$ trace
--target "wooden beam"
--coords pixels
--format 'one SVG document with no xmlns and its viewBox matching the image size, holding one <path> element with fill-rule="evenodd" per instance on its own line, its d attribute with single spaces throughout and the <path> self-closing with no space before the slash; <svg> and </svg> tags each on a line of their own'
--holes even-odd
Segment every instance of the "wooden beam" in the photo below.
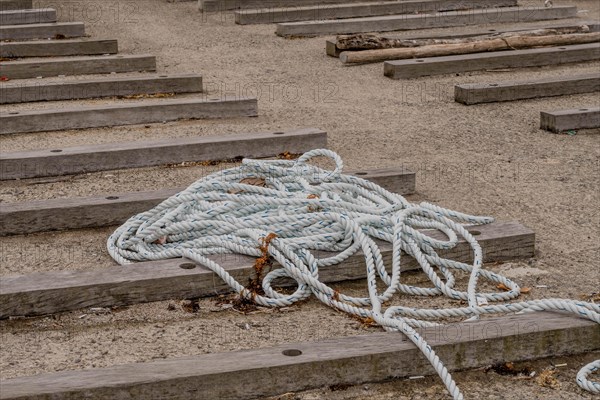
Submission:
<svg viewBox="0 0 600 400">
<path fill-rule="evenodd" d="M 40 80 L 23 82 L 21 81 L 0 83 L 0 104 L 43 101 L 82 99 L 108 97 L 119 97 L 146 94 L 173 93 L 171 94 L 202 92 L 202 76 L 193 74 L 183 75 L 148 75 L 121 77 L 110 76 L 100 78 L 47 82 Z"/>
<path fill-rule="evenodd" d="M 596 43 L 556 47 L 549 47 L 534 49 L 518 50 L 450 56 L 445 56 L 420 59 L 397 60 L 384 62 L 384 75 L 393 79 L 405 79 L 425 76 L 457 73 L 500 68 L 512 68 L 555 65 L 578 62 L 591 61 L 600 59 L 600 46 Z"/>
<path fill-rule="evenodd" d="M 277 24 L 276 34 L 282 36 L 309 36 L 360 33 L 365 32 L 378 32 L 459 26 L 476 25 L 486 25 L 492 23 L 511 23 L 546 20 L 575 17 L 577 13 L 577 6 L 555 6 L 551 8 L 507 7 L 465 11 L 452 11 L 440 13 L 407 15 L 400 15 L 317 21 L 289 22 Z"/>
<path fill-rule="evenodd" d="M 203 161 L 231 159 L 241 156 L 250 157 L 266 157 L 285 152 L 302 153 L 312 149 L 326 147 L 327 141 L 327 133 L 313 127 L 285 131 L 241 134 L 217 136 L 206 136 L 186 138 L 174 138 L 150 141 L 123 142 L 55 149 L 26 151 L 0 154 L 0 180 L 17 179 L 73 174 L 107 170 L 144 167 L 193 161 Z M 246 105 L 251 111 L 256 105 L 256 100 L 247 100 Z"/>
<path fill-rule="evenodd" d="M 0 282 L 0 318 L 21 315 L 42 315 L 91 307 L 113 307 L 155 301 L 204 297 L 229 292 L 230 288 L 211 271 L 202 266 L 189 267 L 190 261 L 180 258 L 104 268 L 95 270 L 39 272 L 33 274 L 13 277 L 3 276 Z M 514 222 L 472 227 L 468 230 L 478 233 L 476 237 L 483 250 L 484 262 L 533 257 L 535 236 L 529 228 Z M 318 278 L 324 282 L 339 282 L 364 278 L 366 269 L 363 254 L 356 254 L 340 264 L 321 269 Z M 255 271 L 253 258 L 239 255 L 217 255 L 210 257 L 220 264 L 239 282 L 246 283 Z M 438 252 L 443 256 L 466 262 L 472 261 L 472 253 L 464 239 L 453 249 Z M 381 243 L 380 248 L 385 262 L 390 264 L 392 247 L 389 243 Z M 403 271 L 419 269 L 414 259 L 405 257 L 402 266 Z M 434 237 L 443 238 L 442 234 L 435 232 Z M 326 256 L 324 251 L 316 256 Z"/>
<path fill-rule="evenodd" d="M 540 115 L 540 129 L 548 130 L 555 133 L 559 133 L 572 130 L 600 128 L 600 107 L 588 107 L 590 108 L 585 108 L 565 110 L 560 110 L 548 112 L 541 111 Z"/>
<path fill-rule="evenodd" d="M 600 90 L 600 73 L 580 75 L 555 77 L 513 82 L 464 84 L 456 85 L 454 91 L 455 101 L 461 103 L 468 105 L 484 103 L 508 101 L 566 95 L 595 92 Z"/>
<path fill-rule="evenodd" d="M 80 198 L 58 199 L 39 201 L 11 203 L 0 203 L 0 236 L 60 230 L 101 227 L 122 224 L 131 216 L 152 208 L 167 198 L 185 189 L 185 187 L 147 192 L 132 192 Z M 409 194 L 415 192 L 415 173 L 401 167 L 376 170 L 349 172 L 378 184 L 389 191 L 400 194 Z"/>
<path fill-rule="evenodd" d="M 199 11 L 208 12 L 219 12 L 227 10 L 242 9 L 272 8 L 275 7 L 279 8 L 284 7 L 294 7 L 298 6 L 298 0 L 198 0 Z M 349 3 L 360 3 L 382 1 L 380 0 L 302 0 L 302 5 L 317 5 L 321 4 L 325 5 Z"/>
<path fill-rule="evenodd" d="M 52 23 L 57 21 L 56 10 L 51 8 L 46 8 L 42 9 L 26 9 L 16 10 L 0 11 L 0 26 L 9 25 L 29 24 Z"/>
<path fill-rule="evenodd" d="M 385 332 L 299 343 L 287 343 L 271 347 L 222 353 L 215 353 L 75 371 L 65 371 L 1 380 L 1 400 L 88 399 L 126 398 L 133 400 L 169 399 L 173 400 L 206 399 L 251 399 L 316 388 L 338 385 L 351 385 L 417 376 L 435 375 L 435 370 L 416 346 L 399 332 Z M 586 353 L 600 349 L 600 330 L 597 323 L 573 316 L 539 312 L 531 314 L 506 316 L 418 329 L 450 372 L 483 367 L 500 362 L 516 362 L 543 358 Z M 234 332 L 226 333 L 236 337 Z"/>
<path fill-rule="evenodd" d="M 361 17 L 404 14 L 485 8 L 496 7 L 517 6 L 517 0 L 469 0 L 465 2 L 457 2 L 453 0 L 417 0 L 400 2 L 396 1 L 365 3 L 334 4 L 330 5 L 321 4 L 310 6 L 295 6 L 279 8 L 252 9 L 235 11 L 235 23 L 240 24 L 264 24 L 284 22 L 322 20 L 352 18 Z"/>
<path fill-rule="evenodd" d="M 6 25 L 0 26 L 0 40 L 14 40 L 51 38 L 64 38 L 81 37 L 85 35 L 85 30 L 83 22 L 61 22 L 59 23 L 46 23 L 22 25 Z"/>
<path fill-rule="evenodd" d="M 31 0 L 0 0 L 0 11 L 15 10 L 25 9 L 29 9 L 33 7 L 33 1 Z"/>
<path fill-rule="evenodd" d="M 41 40 L 17 42 L 4 42 L 0 47 L 0 57 L 9 58 L 32 57 L 43 57 L 52 56 L 56 57 L 86 55 L 93 55 L 116 54 L 118 50 L 117 40 L 112 39 L 106 40 L 95 40 L 84 38 L 78 39 L 50 40 Z"/>
<path fill-rule="evenodd" d="M 6 61 L 0 62 L 0 70 L 2 75 L 10 79 L 21 79 L 43 77 L 50 77 L 62 75 L 73 75 L 102 74 L 145 71 L 156 71 L 156 57 L 149 55 L 107 55 L 109 56 L 75 57 L 57 58 L 33 60 L 28 60 Z"/>
<path fill-rule="evenodd" d="M 24 133 L 87 128 L 117 126 L 174 121 L 184 119 L 195 119 L 249 117 L 257 116 L 257 100 L 253 98 L 236 98 L 216 99 L 196 98 L 176 99 L 154 99 L 117 104 L 93 106 L 75 106 L 70 108 L 0 113 L 0 134 Z"/>
<path fill-rule="evenodd" d="M 600 22 L 596 21 L 585 21 L 573 23 L 567 23 L 559 21 L 557 22 L 552 22 L 541 25 L 532 27 L 522 27 L 517 29 L 513 28 L 503 28 L 497 27 L 490 29 L 470 29 L 468 33 L 463 32 L 459 33 L 431 35 L 431 33 L 411 34 L 408 37 L 407 34 L 398 35 L 400 34 L 389 33 L 380 35 L 383 39 L 404 39 L 408 40 L 431 39 L 458 39 L 478 36 L 491 35 L 496 35 L 511 32 L 516 32 L 529 31 L 535 29 L 574 29 L 583 26 L 587 26 L 590 32 L 600 32 Z M 341 52 L 347 50 L 338 48 L 336 40 L 326 40 L 326 54 L 333 57 L 338 57 Z M 359 49 L 350 49 L 353 50 L 361 50 Z"/>
</svg>

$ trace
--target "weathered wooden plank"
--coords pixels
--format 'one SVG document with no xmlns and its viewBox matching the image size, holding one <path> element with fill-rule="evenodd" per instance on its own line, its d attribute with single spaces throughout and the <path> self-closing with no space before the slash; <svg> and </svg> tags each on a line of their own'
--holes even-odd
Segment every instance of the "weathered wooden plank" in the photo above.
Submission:
<svg viewBox="0 0 600 400">
<path fill-rule="evenodd" d="M 112 194 L 100 196 L 13 203 L 0 203 L 0 236 L 59 230 L 100 227 L 122 224 L 131 216 L 152 208 L 167 198 L 185 189 L 185 187 L 147 192 L 135 192 Z M 348 172 L 378 184 L 389 191 L 400 194 L 409 194 L 415 192 L 415 173 L 401 167 L 378 170 L 369 170 L 362 172 Z"/>
<path fill-rule="evenodd" d="M 156 61 L 155 56 L 147 55 L 109 55 L 107 56 L 89 56 L 57 58 L 48 59 L 8 61 L 0 62 L 0 73 L 10 79 L 23 79 L 41 77 L 48 77 L 64 75 L 106 74 L 111 73 L 147 71 L 156 71 Z"/>
<path fill-rule="evenodd" d="M 464 84 L 456 85 L 454 93 L 456 102 L 462 103 L 468 105 L 484 103 L 507 101 L 576 94 L 600 91 L 600 73 L 590 74 L 571 76 L 565 76 L 524 81 L 513 82 L 491 83 Z"/>
<path fill-rule="evenodd" d="M 83 22 L 61 22 L 59 23 L 46 23 L 22 25 L 6 25 L 0 26 L 0 40 L 14 40 L 52 38 L 64 38 L 81 37 L 85 35 L 85 30 Z"/>
<path fill-rule="evenodd" d="M 298 6 L 298 0 L 198 0 L 198 6 L 201 11 L 206 12 L 219 12 L 227 10 L 242 9 L 273 8 L 290 7 L 294 7 Z M 302 0 L 302 4 L 303 6 L 323 4 L 324 5 L 350 3 L 359 3 L 380 1 L 382 0 Z"/>
<path fill-rule="evenodd" d="M 83 79 L 48 83 L 41 80 L 30 82 L 17 81 L 13 82 L 0 83 L 0 104 L 28 102 L 113 97 L 129 96 L 143 94 L 174 93 L 172 94 L 202 92 L 202 76 L 193 74 L 184 75 L 149 75 L 126 77 L 119 77 L 109 76 L 105 78 Z"/>
<path fill-rule="evenodd" d="M 600 45 L 596 43 L 587 44 L 520 50 L 470 54 L 454 56 L 445 56 L 420 59 L 413 59 L 389 61 L 384 62 L 384 75 L 393 79 L 405 79 L 433 75 L 448 74 L 499 68 L 514 68 L 553 65 L 596 60 L 600 59 Z"/>
<path fill-rule="evenodd" d="M 41 272 L 30 275 L 10 277 L 3 276 L 0 282 L 0 318 L 17 315 L 41 315 L 90 307 L 110 307 L 155 301 L 203 297 L 230 292 L 230 287 L 204 266 L 189 267 L 189 260 L 181 259 L 168 260 L 130 264 L 126 267 L 118 266 L 96 270 Z M 529 228 L 514 222 L 497 223 L 469 228 L 474 233 L 482 248 L 485 262 L 532 257 L 534 253 L 535 234 Z M 319 279 L 324 282 L 338 282 L 365 278 L 364 256 L 357 254 L 339 264 L 320 269 Z M 219 263 L 239 282 L 247 282 L 254 272 L 254 258 L 237 255 L 218 255 L 211 258 Z M 453 249 L 438 253 L 457 260 L 472 262 L 472 253 L 464 239 Z M 382 242 L 380 248 L 385 262 L 389 265 L 393 246 Z M 413 258 L 404 257 L 402 267 L 403 271 L 419 269 Z M 435 232 L 436 237 L 443 238 L 442 234 Z M 323 252 L 316 256 L 331 255 Z"/>
<path fill-rule="evenodd" d="M 169 359 L 84 370 L 49 373 L 0 381 L 2 389 L 0 398 L 4 400 L 25 400 L 126 399 L 139 400 L 169 399 L 173 400 L 212 399 L 251 399 L 316 388 L 347 384 L 352 385 L 416 376 L 435 375 L 435 370 L 415 345 L 400 333 L 385 332 L 299 343 L 290 343 L 264 348 Z M 594 322 L 580 318 L 552 313 L 536 313 L 524 315 L 513 315 L 418 329 L 419 332 L 433 349 L 450 372 L 487 366 L 501 362 L 513 362 L 584 353 L 600 349 L 600 327 Z"/>
<path fill-rule="evenodd" d="M 339 19 L 374 16 L 449 11 L 454 10 L 477 9 L 495 7 L 517 6 L 517 0 L 471 0 L 463 2 L 457 2 L 453 0 L 413 0 L 409 1 L 393 1 L 366 3 L 332 4 L 321 4 L 310 6 L 296 6 L 277 8 L 252 9 L 235 11 L 235 23 L 240 24 L 263 24 L 285 22 Z"/>
<path fill-rule="evenodd" d="M 0 134 L 43 132 L 47 131 L 130 125 L 189 119 L 226 118 L 257 116 L 257 100 L 253 98 L 227 98 L 223 99 L 189 98 L 187 99 L 156 99 L 107 105 L 74 107 L 70 108 L 0 113 Z"/>
<path fill-rule="evenodd" d="M 31 0 L 0 0 L 0 11 L 13 10 L 27 9 L 31 9 L 33 6 L 33 1 Z"/>
<path fill-rule="evenodd" d="M 481 10 L 459 11 L 425 14 L 384 16 L 318 21 L 290 22 L 277 24 L 276 34 L 283 36 L 309 36 L 371 32 L 381 32 L 390 31 L 474 25 L 485 25 L 493 23 L 509 23 L 546 20 L 575 17 L 577 13 L 577 8 L 573 6 L 556 6 L 551 8 L 509 7 L 493 8 Z"/>
<path fill-rule="evenodd" d="M 16 10 L 0 11 L 0 26 L 7 25 L 32 24 L 49 23 L 57 22 L 56 9 L 47 8 L 41 9 L 26 9 Z"/>
<path fill-rule="evenodd" d="M 313 127 L 287 131 L 184 138 L 178 138 L 150 141 L 112 143 L 89 146 L 82 146 L 58 149 L 26 151 L 0 154 L 0 180 L 16 179 L 73 174 L 114 169 L 134 168 L 170 164 L 176 164 L 188 161 L 203 161 L 233 159 L 242 156 L 251 158 L 272 156 L 286 151 L 300 153 L 317 148 L 324 148 L 327 144 L 327 133 Z M 257 101 L 249 99 L 248 104 L 255 107 Z"/>
<path fill-rule="evenodd" d="M 596 21 L 585 21 L 574 23 L 572 22 L 568 23 L 559 21 L 557 22 L 552 22 L 541 25 L 535 25 L 535 27 L 522 27 L 518 29 L 512 28 L 506 28 L 494 27 L 494 29 L 473 29 L 468 32 L 432 35 L 431 33 L 411 34 L 407 36 L 407 34 L 397 35 L 399 34 L 390 33 L 379 35 L 385 39 L 404 39 L 408 40 L 427 39 L 458 39 L 478 36 L 491 35 L 497 35 L 510 32 L 516 32 L 529 31 L 535 29 L 574 29 L 583 26 L 587 26 L 590 32 L 600 32 L 600 22 Z M 338 49 L 336 40 L 326 40 L 326 54 L 333 57 L 339 57 L 339 54 L 345 49 Z M 352 49 L 356 51 L 361 49 Z"/>
<path fill-rule="evenodd" d="M 51 56 L 58 57 L 67 56 L 90 55 L 117 54 L 118 50 L 117 40 L 112 39 L 106 40 L 96 40 L 82 38 L 78 39 L 50 40 L 41 40 L 17 42 L 4 42 L 0 47 L 0 57 L 8 58 L 31 57 L 44 57 Z"/>
<path fill-rule="evenodd" d="M 600 128 L 600 107 L 590 107 L 586 108 L 565 110 L 560 110 L 540 113 L 540 128 L 546 130 L 557 133 L 559 133 L 570 130 Z"/>
</svg>

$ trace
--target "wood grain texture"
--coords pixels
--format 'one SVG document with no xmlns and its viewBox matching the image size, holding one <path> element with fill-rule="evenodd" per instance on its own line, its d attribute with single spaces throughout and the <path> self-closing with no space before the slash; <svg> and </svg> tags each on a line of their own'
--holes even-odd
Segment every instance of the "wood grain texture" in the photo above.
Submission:
<svg viewBox="0 0 600 400">
<path fill-rule="evenodd" d="M 556 6 L 551 8 L 513 7 L 492 8 L 483 10 L 451 11 L 440 13 L 370 17 L 332 20 L 277 23 L 276 35 L 284 36 L 309 36 L 391 31 L 475 25 L 484 25 L 494 23 L 510 23 L 547 20 L 575 17 L 577 13 L 577 7 L 571 6 Z"/>
<path fill-rule="evenodd" d="M 35 39 L 62 37 L 68 38 L 77 37 L 81 37 L 85 35 L 85 31 L 84 24 L 80 22 L 61 22 L 57 23 L 48 23 L 21 25 L 6 25 L 0 26 L 0 40 L 12 40 Z"/>
<path fill-rule="evenodd" d="M 235 23 L 240 24 L 262 24 L 299 21 L 324 20 L 350 18 L 387 15 L 391 15 L 458 10 L 513 6 L 517 6 L 517 0 L 471 0 L 463 2 L 457 2 L 453 0 L 420 0 L 416 1 L 393 1 L 368 3 L 330 4 L 322 4 L 310 6 L 296 6 L 277 8 L 252 9 L 235 11 Z"/>
<path fill-rule="evenodd" d="M 0 83 L 0 104 L 45 101 L 82 99 L 108 97 L 117 97 L 147 94 L 169 93 L 173 94 L 202 92 L 202 76 L 192 74 L 174 75 L 148 75 L 125 77 L 119 77 L 109 76 L 105 78 L 83 79 L 47 83 L 39 80 L 32 82 L 12 82 Z"/>
<path fill-rule="evenodd" d="M 241 134 L 217 136 L 208 136 L 147 141 L 110 143 L 98 145 L 7 153 L 0 154 L 0 180 L 53 176 L 117 169 L 132 168 L 181 163 L 188 161 L 204 161 L 230 159 L 241 156 L 250 157 L 268 157 L 287 151 L 299 154 L 312 149 L 327 147 L 327 133 L 313 127 L 286 131 Z M 250 101 L 249 105 L 256 105 L 255 101 Z"/>
<path fill-rule="evenodd" d="M 80 198 L 56 199 L 40 201 L 13 203 L 0 203 L 0 236 L 60 230 L 98 227 L 122 224 L 131 216 L 152 208 L 167 198 L 185 189 L 185 187 L 147 192 L 135 192 L 111 194 L 100 196 Z M 378 184 L 389 191 L 400 194 L 409 194 L 415 192 L 415 173 L 401 167 L 385 169 L 349 172 Z M 273 156 L 278 153 L 273 150 Z"/>
<path fill-rule="evenodd" d="M 0 11 L 12 10 L 29 9 L 33 7 L 33 0 L 0 0 Z"/>
<path fill-rule="evenodd" d="M 501 68 L 513 68 L 564 64 L 578 62 L 591 61 L 600 59 L 600 45 L 596 43 L 578 45 L 507 51 L 436 57 L 421 59 L 388 61 L 384 62 L 384 75 L 393 79 L 405 79 L 425 76 L 447 74 Z"/>
<path fill-rule="evenodd" d="M 425 375 L 434 375 L 435 371 L 416 346 L 400 333 L 387 332 L 322 340 L 317 342 L 289 343 L 265 348 L 169 359 L 86 370 L 49 373 L 0 381 L 1 389 L 0 400 L 78 399 L 161 399 L 182 400 L 213 399 L 249 399 L 335 385 L 356 384 Z M 450 372 L 481 367 L 501 362 L 513 362 L 590 352 L 600 349 L 600 327 L 593 322 L 579 318 L 551 313 L 537 313 L 525 315 L 511 315 L 417 330 L 431 346 Z"/>
<path fill-rule="evenodd" d="M 508 101 L 575 94 L 596 92 L 600 90 L 600 73 L 595 74 L 575 75 L 563 76 L 555 78 L 544 78 L 524 81 L 493 83 L 461 84 L 455 86 L 454 95 L 456 102 L 468 105 L 484 103 Z"/>
<path fill-rule="evenodd" d="M 160 261 L 136 263 L 126 267 L 118 266 L 95 270 L 43 272 L 30 275 L 10 277 L 3 276 L 0 282 L 0 318 L 18 315 L 42 315 L 91 307 L 113 307 L 155 301 L 204 297 L 229 292 L 230 288 L 212 272 L 203 266 L 197 266 L 192 269 L 184 269 L 179 266 L 190 262 L 183 259 L 172 259 Z M 530 229 L 515 222 L 507 222 L 469 228 L 474 233 L 482 248 L 485 262 L 489 262 L 532 257 L 534 253 L 535 234 Z M 366 268 L 362 254 L 355 254 L 343 263 L 320 269 L 319 279 L 324 282 L 338 282 L 365 278 Z M 235 279 L 245 284 L 255 271 L 253 258 L 239 255 L 218 255 L 211 258 L 221 264 Z M 472 254 L 466 241 L 461 241 L 454 249 L 442 251 L 438 254 L 457 260 L 472 262 Z M 380 247 L 385 264 L 390 266 L 392 249 L 391 244 L 381 243 Z M 403 271 L 418 269 L 417 263 L 411 258 L 404 257 L 402 267 Z M 317 257 L 326 256 L 327 252 L 316 253 Z M 443 238 L 442 234 L 435 232 L 436 238 Z"/>
<path fill-rule="evenodd" d="M 0 26 L 7 25 L 31 24 L 50 23 L 56 22 L 57 18 L 56 14 L 56 10 L 49 8 L 45 8 L 43 9 L 26 9 L 16 10 L 0 11 Z"/>
<path fill-rule="evenodd" d="M 117 104 L 93 106 L 75 106 L 71 108 L 38 110 L 15 113 L 0 113 L 0 134 L 24 133 L 117 126 L 174 121 L 184 119 L 230 118 L 241 117 L 253 117 L 258 115 L 257 100 L 254 98 L 239 98 L 209 99 L 202 98 L 170 99 L 154 99 Z"/>
<path fill-rule="evenodd" d="M 154 56 L 148 55 L 109 55 L 107 56 L 88 56 L 44 59 L 36 60 L 28 60 L 8 61 L 0 62 L 0 69 L 3 75 L 11 79 L 22 79 L 42 77 L 49 77 L 65 75 L 108 74 L 110 73 L 148 71 L 156 71 L 156 60 Z"/>
<path fill-rule="evenodd" d="M 0 47 L 0 57 L 10 58 L 31 57 L 43 57 L 52 56 L 57 57 L 87 55 L 93 55 L 116 54 L 118 50 L 117 40 L 112 39 L 108 40 L 97 40 L 82 38 L 78 39 L 50 40 L 35 40 L 19 42 L 4 42 Z"/>
<path fill-rule="evenodd" d="M 561 110 L 546 112 L 542 111 L 540 114 L 540 128 L 546 130 L 556 133 L 560 133 L 570 130 L 600 128 L 600 107 L 589 107 L 577 109 Z"/>
<path fill-rule="evenodd" d="M 411 40 L 434 39 L 459 39 L 480 36 L 504 34 L 510 32 L 516 32 L 529 31 L 533 29 L 525 27 L 519 29 L 511 28 L 508 29 L 494 26 L 494 29 L 482 29 L 476 30 L 466 33 L 440 34 L 431 36 L 431 33 L 411 34 L 404 34 L 400 35 L 392 33 L 386 33 L 378 35 L 384 39 L 400 39 Z M 537 27 L 534 29 L 575 29 L 582 26 L 587 26 L 590 32 L 600 32 L 600 22 L 594 21 L 585 21 L 574 23 L 567 23 L 559 21 L 555 22 L 550 22 Z M 326 54 L 333 57 L 338 57 L 341 52 L 348 49 L 337 48 L 337 40 L 326 40 Z M 360 50 L 358 49 L 350 49 L 353 50 Z"/>
</svg>

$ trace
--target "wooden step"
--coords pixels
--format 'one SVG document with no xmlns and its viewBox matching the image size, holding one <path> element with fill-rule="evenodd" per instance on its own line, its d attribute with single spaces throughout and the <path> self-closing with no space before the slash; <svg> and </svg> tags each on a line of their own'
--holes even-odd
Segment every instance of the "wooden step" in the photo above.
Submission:
<svg viewBox="0 0 600 400">
<path fill-rule="evenodd" d="M 200 75 L 187 74 L 185 75 L 148 75 L 121 77 L 111 75 L 105 78 L 82 79 L 54 82 L 47 82 L 43 80 L 27 81 L 20 81 L 0 83 L 0 104 L 43 101 L 67 100 L 109 97 L 118 97 L 147 94 L 169 93 L 174 94 L 202 92 L 202 79 Z"/>
<path fill-rule="evenodd" d="M 42 9 L 24 9 L 18 10 L 0 11 L 0 26 L 10 25 L 31 24 L 53 23 L 57 21 L 56 10 L 51 8 L 44 8 Z"/>
<path fill-rule="evenodd" d="M 240 24 L 264 24 L 284 22 L 340 19 L 373 16 L 406 14 L 471 9 L 477 9 L 495 7 L 517 6 L 517 0 L 470 0 L 463 2 L 457 2 L 453 0 L 420 0 L 416 1 L 395 1 L 364 3 L 358 3 L 304 6 L 293 6 L 285 8 L 272 8 L 243 10 L 235 11 L 235 23 Z"/>
<path fill-rule="evenodd" d="M 274 346 L 223 353 L 214 353 L 89 369 L 56 372 L 2 380 L 2 400 L 67 399 L 79 398 L 147 400 L 231 399 L 243 400 L 282 395 L 309 389 L 343 387 L 381 381 L 395 381 L 406 378 L 437 374 L 435 370 L 412 342 L 399 332 L 384 332 L 298 343 L 286 343 Z M 502 362 L 519 362 L 543 358 L 579 354 L 587 354 L 600 348 L 600 330 L 595 322 L 571 315 L 539 312 L 522 315 L 509 314 L 504 316 L 416 329 L 440 359 L 449 372 L 485 367 Z M 441 381 L 436 377 L 434 383 L 441 387 Z M 448 394 L 435 398 L 451 398 Z"/>
<path fill-rule="evenodd" d="M 250 157 L 266 157 L 275 155 L 286 151 L 300 153 L 313 149 L 327 147 L 327 133 L 313 127 L 295 130 L 260 133 L 256 133 L 157 140 L 151 141 L 125 142 L 112 143 L 45 150 L 35 150 L 0 154 L 0 180 L 17 179 L 74 174 L 108 170 L 145 167 L 194 161 L 205 161 L 231 159 L 241 156 Z M 248 109 L 244 112 L 256 112 L 256 99 L 248 99 L 241 104 Z"/>
<path fill-rule="evenodd" d="M 55 199 L 39 201 L 12 203 L 0 203 L 0 236 L 72 229 L 91 228 L 116 225 L 120 225 L 133 215 L 149 210 L 167 198 L 183 191 L 185 187 L 146 192 L 136 192 L 109 194 L 98 196 L 81 198 Z M 401 167 L 378 170 L 352 171 L 346 173 L 374 182 L 391 192 L 405 195 L 415 192 L 415 173 Z M 299 148 L 308 149 L 310 140 L 314 141 L 313 147 L 319 146 L 317 138 L 307 137 L 305 141 L 297 143 L 290 142 L 283 146 L 280 141 L 272 140 L 263 148 L 263 153 L 273 156 L 277 154 L 277 149 L 286 148 L 285 151 L 300 152 Z M 212 157 L 218 157 L 217 153 Z"/>
<path fill-rule="evenodd" d="M 98 40 L 82 38 L 78 39 L 50 40 L 35 40 L 19 42 L 4 42 L 0 47 L 0 57 L 7 58 L 34 57 L 43 57 L 52 56 L 57 57 L 87 55 L 93 55 L 116 54 L 118 50 L 117 40 L 112 39 L 106 40 Z"/>
<path fill-rule="evenodd" d="M 156 60 L 154 56 L 148 55 L 109 55 L 107 56 L 88 56 L 76 57 L 54 58 L 34 60 L 26 60 L 6 61 L 0 62 L 0 75 L 4 76 L 10 79 L 23 79 L 41 77 L 49 77 L 65 75 L 107 74 L 111 73 L 149 71 L 156 71 Z"/>
<path fill-rule="evenodd" d="M 14 10 L 29 9 L 33 8 L 33 0 L 0 0 L 0 11 Z"/>
<path fill-rule="evenodd" d="M 91 106 L 74 106 L 62 109 L 48 109 L 29 111 L 0 113 L 0 134 L 24 133 L 102 127 L 118 126 L 173 121 L 185 119 L 229 118 L 257 116 L 257 100 L 253 98 L 240 98 L 208 99 L 204 98 L 166 99 L 156 99 L 118 104 Z"/>
<path fill-rule="evenodd" d="M 446 56 L 421 59 L 409 59 L 384 62 L 384 75 L 394 79 L 405 79 L 425 76 L 457 73 L 502 68 L 513 68 L 555 65 L 596 60 L 600 59 L 600 46 L 596 43 L 556 47 L 548 47 L 532 49 L 470 54 L 454 56 Z"/>
<path fill-rule="evenodd" d="M 546 130 L 556 133 L 560 133 L 572 130 L 600 128 L 600 107 L 589 107 L 585 108 L 552 111 L 546 112 L 542 111 L 540 114 L 540 129 Z"/>
<path fill-rule="evenodd" d="M 58 23 L 46 23 L 22 25 L 6 25 L 0 26 L 0 40 L 12 40 L 35 39 L 41 39 L 45 38 L 54 39 L 81 37 L 85 35 L 85 28 L 83 23 L 79 22 L 62 22 Z"/>
<path fill-rule="evenodd" d="M 135 263 L 125 266 L 117 266 L 79 271 L 52 271 L 12 277 L 3 276 L 0 282 L 0 319 L 12 316 L 27 316 L 42 315 L 91 307 L 110 307 L 173 299 L 183 299 L 213 296 L 231 291 L 230 287 L 209 269 L 199 265 L 190 264 L 190 260 L 179 258 L 167 260 Z M 497 223 L 466 228 L 474 233 L 483 250 L 484 262 L 491 262 L 530 257 L 534 255 L 535 233 L 528 228 L 515 222 Z M 363 253 L 359 252 L 340 263 L 319 270 L 319 279 L 326 283 L 365 279 L 365 262 Z M 255 272 L 255 258 L 236 254 L 208 256 L 220 265 L 239 282 L 248 282 Z M 454 249 L 437 251 L 440 256 L 464 262 L 472 262 L 472 253 L 467 242 L 463 238 Z M 379 242 L 381 253 L 385 263 L 391 263 L 392 244 Z M 421 269 L 413 258 L 404 255 L 401 267 L 402 271 Z M 438 231 L 430 234 L 441 241 L 446 237 Z M 319 257 L 327 257 L 330 253 L 320 252 Z M 284 286 L 294 286 L 295 282 L 288 281 Z M 275 263 L 274 268 L 281 268 Z"/>
<path fill-rule="evenodd" d="M 392 31 L 474 25 L 484 25 L 494 23 L 511 23 L 576 17 L 578 8 L 574 6 L 555 6 L 550 8 L 510 7 L 483 9 L 485 10 L 453 11 L 439 13 L 408 15 L 399 15 L 318 21 L 295 22 L 281 23 L 277 24 L 276 33 L 281 36 L 309 36 Z"/>
<path fill-rule="evenodd" d="M 489 83 L 464 84 L 456 85 L 454 91 L 455 101 L 467 105 L 484 103 L 508 101 L 585 93 L 600 91 L 600 73 L 580 75 L 545 78 L 513 82 Z"/>
</svg>

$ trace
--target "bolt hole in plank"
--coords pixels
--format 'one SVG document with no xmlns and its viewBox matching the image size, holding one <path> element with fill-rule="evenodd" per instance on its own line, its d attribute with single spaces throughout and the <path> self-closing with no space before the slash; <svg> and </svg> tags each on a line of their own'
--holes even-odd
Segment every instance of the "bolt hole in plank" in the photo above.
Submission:
<svg viewBox="0 0 600 400">
<path fill-rule="evenodd" d="M 115 200 L 119 199 L 119 196 L 107 196 L 106 199 L 109 200 Z"/>
<path fill-rule="evenodd" d="M 367 175 L 367 173 L 365 172 L 354 172 L 354 175 L 361 176 Z"/>
<path fill-rule="evenodd" d="M 50 152 L 55 153 L 59 153 L 63 151 L 62 149 L 52 149 L 54 150 L 50 150 Z"/>
<path fill-rule="evenodd" d="M 196 264 L 192 263 L 183 263 L 179 265 L 180 268 L 188 270 L 194 269 L 196 266 Z"/>
<path fill-rule="evenodd" d="M 285 133 L 283 132 L 275 132 L 272 134 L 277 135 L 282 135 Z"/>
<path fill-rule="evenodd" d="M 420 59 L 416 60 L 414 61 L 421 63 L 419 62 L 424 62 L 424 60 Z"/>
<path fill-rule="evenodd" d="M 165 75 L 159 75 L 160 78 L 166 78 L 169 76 Z"/>
<path fill-rule="evenodd" d="M 580 111 L 587 111 L 590 109 L 584 108 L 580 109 L 578 110 Z"/>
<path fill-rule="evenodd" d="M 496 29 L 489 29 L 489 32 L 496 32 Z"/>
<path fill-rule="evenodd" d="M 10 115 L 16 115 L 20 113 L 18 112 L 16 112 L 12 111 L 14 112 L 9 112 Z"/>
<path fill-rule="evenodd" d="M 294 357 L 302 355 L 302 351 L 301 351 L 297 349 L 287 349 L 282 352 L 283 355 L 287 356 Z"/>
</svg>

